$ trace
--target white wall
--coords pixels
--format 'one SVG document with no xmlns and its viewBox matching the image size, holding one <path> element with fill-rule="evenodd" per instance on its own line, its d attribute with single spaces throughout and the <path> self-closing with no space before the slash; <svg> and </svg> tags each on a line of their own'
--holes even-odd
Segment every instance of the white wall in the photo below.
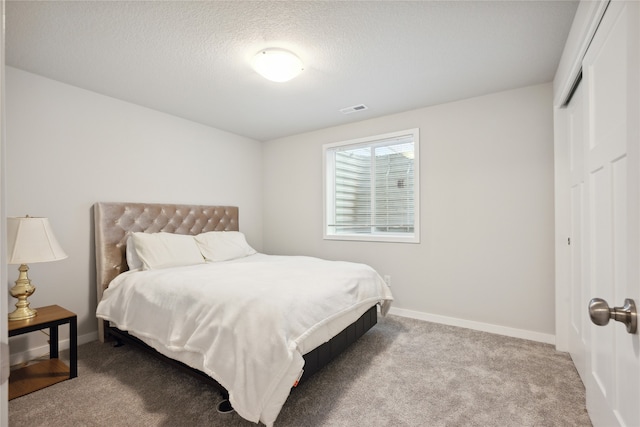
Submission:
<svg viewBox="0 0 640 427">
<path fill-rule="evenodd" d="M 368 263 L 381 273 L 391 275 L 396 308 L 399 313 L 549 342 L 553 342 L 554 326 L 553 141 L 552 85 L 543 84 L 308 133 L 266 142 L 263 149 L 264 188 L 264 251 L 276 254 L 304 254 L 332 259 L 342 259 Z M 322 236 L 322 144 L 420 127 L 421 150 L 421 244 L 407 244 L 323 241 Z"/>
<path fill-rule="evenodd" d="M 30 299 L 32 307 L 58 304 L 78 314 L 80 341 L 97 338 L 95 275 L 93 252 L 92 205 L 98 201 L 122 201 L 236 205 L 240 207 L 240 228 L 247 236 L 248 242 L 258 250 L 262 249 L 261 146 L 259 142 L 37 76 L 11 67 L 6 67 L 6 215 L 11 216 L 47 216 L 69 259 L 57 262 L 30 265 L 29 275 L 38 290 Z M 46 337 L 30 333 L 28 338 L 16 337 L 10 340 L 12 357 L 28 349 L 46 344 Z M 9 266 L 9 282 L 16 281 L 18 266 Z M 63 326 L 60 338 L 67 338 L 67 331 Z"/>
</svg>

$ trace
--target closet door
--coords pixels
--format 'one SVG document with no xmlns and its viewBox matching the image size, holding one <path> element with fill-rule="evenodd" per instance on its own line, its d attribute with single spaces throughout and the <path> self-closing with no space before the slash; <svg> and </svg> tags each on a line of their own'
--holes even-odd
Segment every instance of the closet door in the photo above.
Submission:
<svg viewBox="0 0 640 427">
<path fill-rule="evenodd" d="M 566 136 L 567 146 L 567 166 L 569 170 L 568 195 L 570 200 L 569 207 L 569 227 L 568 254 L 569 292 L 570 304 L 568 342 L 570 355 L 584 384 L 587 374 L 586 353 L 585 349 L 589 327 L 589 319 L 585 310 L 585 301 L 589 299 L 588 289 L 584 285 L 583 275 L 584 239 L 584 211 L 585 173 L 584 160 L 586 148 L 584 130 L 584 107 L 583 82 L 575 91 L 566 109 L 564 119 L 567 126 Z"/>
<path fill-rule="evenodd" d="M 637 331 L 630 332 L 624 324 L 609 319 L 614 306 L 622 307 L 627 299 L 636 304 L 640 304 L 640 223 L 639 126 L 640 120 L 639 97 L 640 69 L 638 59 L 640 52 L 638 28 L 640 13 L 637 1 L 611 1 L 582 63 L 585 103 L 585 161 L 584 240 L 585 244 L 583 285 L 589 298 L 602 298 L 585 306 L 593 321 L 586 332 L 586 379 L 587 407 L 594 426 L 640 426 L 640 343 Z M 633 320 L 621 310 L 616 315 L 617 320 Z"/>
</svg>

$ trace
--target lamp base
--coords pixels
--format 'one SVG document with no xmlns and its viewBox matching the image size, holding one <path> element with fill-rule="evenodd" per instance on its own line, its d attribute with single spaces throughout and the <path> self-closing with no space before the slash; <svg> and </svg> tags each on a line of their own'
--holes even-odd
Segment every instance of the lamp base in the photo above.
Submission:
<svg viewBox="0 0 640 427">
<path fill-rule="evenodd" d="M 15 305 L 16 309 L 8 315 L 9 321 L 23 320 L 32 318 L 37 315 L 37 310 L 29 308 L 30 302 L 26 299 L 35 292 L 36 288 L 31 283 L 27 275 L 28 267 L 25 263 L 19 266 L 19 277 L 16 281 L 14 286 L 9 290 L 12 296 L 18 299 L 18 301 Z"/>
<path fill-rule="evenodd" d="M 29 319 L 37 316 L 37 310 L 31 308 L 27 306 L 28 307 L 24 307 L 16 308 L 13 312 L 9 313 L 8 317 L 9 321 L 13 321 Z"/>
</svg>

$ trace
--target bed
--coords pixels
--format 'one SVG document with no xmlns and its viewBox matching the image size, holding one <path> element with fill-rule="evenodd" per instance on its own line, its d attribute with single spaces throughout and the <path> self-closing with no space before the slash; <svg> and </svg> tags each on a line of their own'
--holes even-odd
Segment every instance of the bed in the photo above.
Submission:
<svg viewBox="0 0 640 427">
<path fill-rule="evenodd" d="M 220 390 L 224 399 L 219 408 L 229 409 L 230 403 L 242 418 L 269 426 L 273 424 L 292 388 L 320 369 L 377 323 L 377 307 L 385 315 L 393 298 L 382 278 L 370 267 L 363 264 L 321 260 L 309 257 L 279 257 L 257 253 L 247 243 L 239 229 L 238 207 L 131 203 L 95 203 L 94 214 L 99 335 L 101 341 L 111 340 L 132 342 L 210 382 Z M 188 245 L 188 253 L 194 240 L 206 261 L 156 267 L 144 251 L 146 242 L 159 239 Z M 130 258 L 133 241 L 144 262 Z M 241 241 L 231 251 L 234 255 L 226 256 L 226 244 Z M 242 248 L 241 255 L 235 255 L 238 245 Z M 137 265 L 131 270 L 127 262 Z"/>
</svg>

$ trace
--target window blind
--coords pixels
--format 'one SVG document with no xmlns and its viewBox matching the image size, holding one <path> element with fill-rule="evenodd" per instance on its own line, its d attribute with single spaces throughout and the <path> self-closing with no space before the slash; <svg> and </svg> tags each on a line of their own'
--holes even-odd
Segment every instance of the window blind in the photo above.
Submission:
<svg viewBox="0 0 640 427">
<path fill-rule="evenodd" d="M 327 149 L 329 161 L 326 173 L 331 175 L 328 181 L 332 186 L 327 193 L 327 197 L 332 197 L 328 214 L 327 229 L 329 234 L 341 235 L 402 234 L 413 234 L 415 230 L 415 178 L 416 174 L 414 133 L 389 138 L 377 139 L 354 144 L 339 145 Z"/>
</svg>

